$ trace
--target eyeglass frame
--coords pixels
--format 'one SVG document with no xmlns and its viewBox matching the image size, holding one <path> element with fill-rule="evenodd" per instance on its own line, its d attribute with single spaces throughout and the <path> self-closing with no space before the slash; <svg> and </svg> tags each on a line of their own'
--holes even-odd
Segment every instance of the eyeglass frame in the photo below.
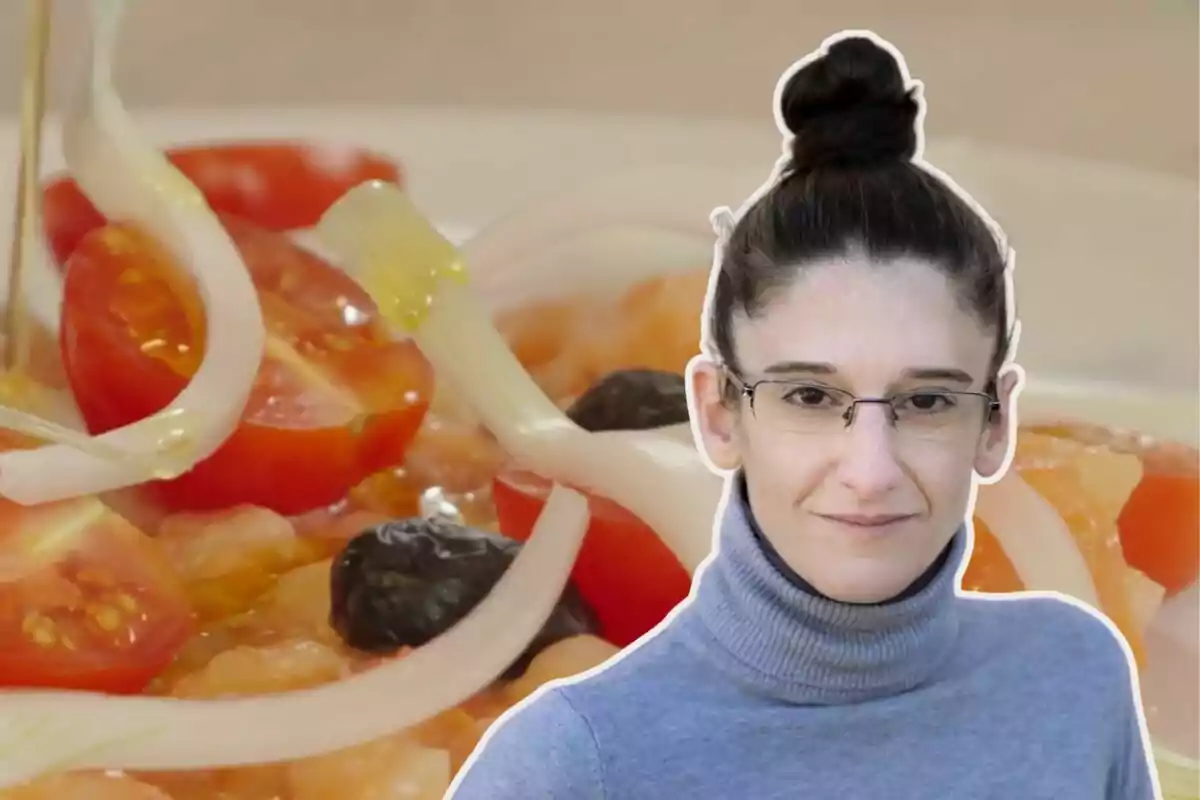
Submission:
<svg viewBox="0 0 1200 800">
<path fill-rule="evenodd" d="M 969 396 L 980 397 L 988 401 L 985 419 L 991 419 L 1001 410 L 1001 404 L 994 391 L 981 392 L 962 390 L 927 390 L 901 393 L 890 397 L 859 397 L 851 392 L 833 387 L 825 387 L 797 380 L 763 378 L 750 383 L 733 369 L 724 367 L 725 376 L 739 386 L 739 395 L 746 398 L 749 402 L 751 412 L 754 413 L 755 394 L 759 386 L 764 384 L 798 386 L 806 385 L 838 392 L 847 395 L 850 399 L 850 404 L 842 416 L 846 423 L 844 430 L 850 429 L 856 417 L 856 409 L 861 404 L 886 405 L 890 410 L 890 424 L 894 430 L 898 423 L 898 415 L 894 403 L 897 398 L 923 394 L 953 396 Z M 989 381 L 988 388 L 995 387 L 995 381 Z"/>
</svg>

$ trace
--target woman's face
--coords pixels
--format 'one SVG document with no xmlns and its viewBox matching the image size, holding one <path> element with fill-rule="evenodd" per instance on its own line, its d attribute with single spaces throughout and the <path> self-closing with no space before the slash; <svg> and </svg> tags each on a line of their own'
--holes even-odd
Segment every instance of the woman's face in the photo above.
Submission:
<svg viewBox="0 0 1200 800">
<path fill-rule="evenodd" d="M 753 413 L 748 398 L 722 403 L 720 369 L 701 357 L 691 369 L 692 400 L 704 449 L 714 465 L 724 470 L 744 468 L 751 508 L 762 530 L 786 562 L 823 594 L 844 602 L 871 603 L 895 597 L 928 568 L 966 518 L 976 476 L 993 477 L 1006 464 L 1012 403 L 1018 372 L 1007 372 L 1000 380 L 1001 415 L 988 423 L 985 401 L 962 400 L 977 411 L 933 436 L 901 419 L 896 427 L 888 405 L 858 404 L 850 427 L 843 422 L 802 431 L 780 424 L 785 402 L 820 406 L 832 402 L 821 390 L 758 389 Z M 766 379 L 798 382 L 873 398 L 920 390 L 984 391 L 995 339 L 957 299 L 948 280 L 936 269 L 919 261 L 901 260 L 882 264 L 848 257 L 808 266 L 753 319 L 737 318 L 734 341 L 745 383 Z M 774 415 L 765 403 L 776 403 Z"/>
</svg>

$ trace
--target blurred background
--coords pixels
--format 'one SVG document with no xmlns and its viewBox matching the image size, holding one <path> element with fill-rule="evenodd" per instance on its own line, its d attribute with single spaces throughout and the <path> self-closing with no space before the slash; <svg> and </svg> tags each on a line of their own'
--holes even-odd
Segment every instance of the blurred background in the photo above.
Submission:
<svg viewBox="0 0 1200 800">
<path fill-rule="evenodd" d="M 779 74 L 835 31 L 868 27 L 896 44 L 926 87 L 930 160 L 953 176 L 997 218 L 1018 251 L 1023 363 L 1037 373 L 1194 391 L 1200 382 L 1200 200 L 1198 196 L 1200 83 L 1196 0 L 1009 0 L 1000 4 L 949 0 L 653 0 L 459 0 L 130 0 L 116 64 L 118 91 L 154 140 L 266 135 L 312 136 L 383 149 L 404 161 L 413 195 L 436 220 L 468 235 L 548 191 L 649 163 L 751 167 L 738 187 L 678 188 L 662 203 L 701 221 L 716 203 L 737 204 L 761 182 L 780 150 L 770 105 Z M 57 109 L 80 77 L 88 1 L 56 0 L 49 102 Z M 19 95 L 25 0 L 0 1 L 0 148 L 15 149 L 11 123 Z M 47 171 L 60 167 L 53 114 L 46 135 Z M 0 187 L 11 185 L 14 160 L 0 160 Z"/>
<path fill-rule="evenodd" d="M 716 203 L 738 204 L 767 174 L 780 146 L 770 104 L 779 74 L 831 34 L 847 28 L 870 28 L 900 47 L 931 105 L 926 127 L 934 164 L 949 171 L 1001 222 L 1018 252 L 1018 300 L 1023 326 L 1019 358 L 1057 406 L 1106 422 L 1120 403 L 1094 387 L 1132 387 L 1144 392 L 1137 428 L 1194 443 L 1200 436 L 1194 396 L 1200 380 L 1200 145 L 1200 51 L 1195 0 L 604 0 L 130 0 L 116 68 L 120 95 L 153 140 L 282 135 L 324 139 L 384 150 L 403 162 L 419 205 L 444 227 L 471 234 L 540 192 L 640 165 L 676 162 L 691 168 L 738 167 L 736 185 L 702 175 L 663 189 L 675 214 L 701 223 Z M 1173 617 L 1186 657 L 1154 657 L 1147 702 L 1175 720 L 1152 722 L 1181 752 L 1195 754 L 1195 617 Z M 14 125 L 23 56 L 24 0 L 0 0 L 0 253 L 5 247 L 16 160 Z M 60 107 L 80 75 L 88 0 L 57 0 L 50 84 L 51 109 Z M 642 243 L 633 248 L 544 256 L 547 273 L 519 285 L 559 290 L 563 282 L 618 266 L 670 260 Z M 671 254 L 677 268 L 696 269 L 712 255 L 705 229 Z M 30 303 L 45 321 L 58 311 L 57 275 L 28 293 L 48 300 Z M 47 130 L 47 162 L 62 161 L 54 128 Z M 646 204 L 664 182 L 625 191 Z M 1086 381 L 1071 393 L 1045 388 L 1059 380 Z M 527 262 L 545 255 L 531 244 Z"/>
<path fill-rule="evenodd" d="M 125 98 L 135 107 L 202 106 L 422 105 L 568 109 L 744 120 L 769 125 L 771 91 L 781 71 L 831 33 L 846 27 L 869 27 L 895 42 L 907 56 L 912 72 L 924 80 L 935 109 L 927 133 L 1102 159 L 1196 180 L 1198 160 L 1197 5 L 1193 0 L 1011 0 L 985 3 L 956 0 L 608 0 L 598 3 L 579 0 L 154 0 L 132 4 L 118 74 Z M 0 114 L 15 108 L 23 2 L 0 2 Z M 82 0 L 58 0 L 54 86 L 70 80 L 82 32 Z"/>
</svg>

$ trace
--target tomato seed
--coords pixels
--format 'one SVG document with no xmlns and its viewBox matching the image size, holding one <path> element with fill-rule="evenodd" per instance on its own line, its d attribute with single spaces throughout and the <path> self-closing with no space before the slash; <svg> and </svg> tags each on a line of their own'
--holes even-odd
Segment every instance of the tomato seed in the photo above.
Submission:
<svg viewBox="0 0 1200 800">
<path fill-rule="evenodd" d="M 88 607 L 88 613 L 97 626 L 107 632 L 113 632 L 121 625 L 121 615 L 118 610 L 110 606 L 101 606 L 93 605 Z"/>
<path fill-rule="evenodd" d="M 53 646 L 57 640 L 55 623 L 51 619 L 36 613 L 29 613 L 23 620 L 22 628 L 31 641 L 43 647 Z"/>
<path fill-rule="evenodd" d="M 101 588 L 110 588 L 115 585 L 115 581 L 112 575 L 107 571 L 95 568 L 83 568 L 78 571 L 74 577 L 76 583 Z"/>
<path fill-rule="evenodd" d="M 22 621 L 22 632 L 31 637 L 37 626 L 40 618 L 38 614 L 31 612 L 25 615 Z"/>
</svg>

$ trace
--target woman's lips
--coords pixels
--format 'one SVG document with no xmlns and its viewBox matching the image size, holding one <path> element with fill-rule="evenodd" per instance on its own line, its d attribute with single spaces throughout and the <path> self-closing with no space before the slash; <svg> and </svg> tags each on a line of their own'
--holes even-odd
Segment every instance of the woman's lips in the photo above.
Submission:
<svg viewBox="0 0 1200 800">
<path fill-rule="evenodd" d="M 855 514 L 817 514 L 822 518 L 855 528 L 872 529 L 884 528 L 914 518 L 916 514 L 887 514 L 877 515 Z"/>
</svg>

